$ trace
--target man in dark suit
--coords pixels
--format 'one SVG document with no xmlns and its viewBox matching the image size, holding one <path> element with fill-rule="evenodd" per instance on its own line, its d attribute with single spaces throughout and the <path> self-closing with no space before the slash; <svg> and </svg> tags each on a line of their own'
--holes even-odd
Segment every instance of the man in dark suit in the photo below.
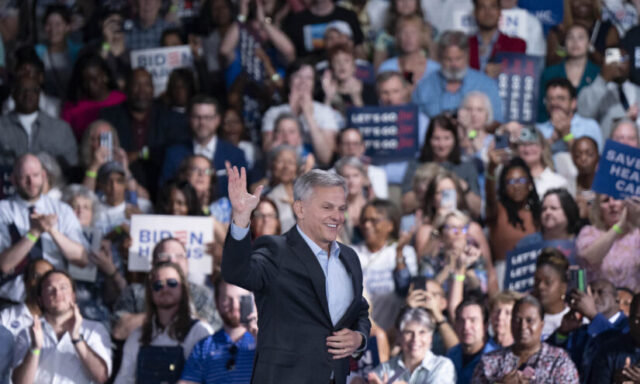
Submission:
<svg viewBox="0 0 640 384">
<path fill-rule="evenodd" d="M 258 311 L 258 339 L 252 383 L 284 384 L 290 383 L 321 384 L 344 384 L 349 370 L 349 357 L 365 349 L 371 325 L 368 314 L 368 304 L 362 296 L 362 272 L 356 253 L 350 248 L 335 241 L 345 220 L 347 183 L 340 176 L 325 171 L 313 170 L 299 177 L 294 186 L 294 211 L 298 224 L 283 236 L 265 236 L 257 239 L 253 247 L 248 233 L 251 214 L 258 203 L 262 187 L 258 187 L 254 196 L 248 193 L 246 187 L 246 172 L 226 164 L 229 178 L 229 196 L 233 210 L 231 228 L 224 247 L 222 265 L 222 276 L 226 281 L 254 292 Z"/>
<path fill-rule="evenodd" d="M 189 125 L 191 133 L 191 140 L 170 146 L 167 149 L 160 179 L 161 184 L 174 177 L 183 159 L 193 154 L 202 155 L 210 159 L 217 177 L 216 186 L 217 197 L 227 196 L 227 177 L 225 167 L 225 161 L 229 161 L 233 166 L 248 167 L 243 151 L 229 142 L 218 137 L 217 130 L 221 122 L 222 111 L 215 99 L 205 95 L 197 95 L 191 100 L 188 113 L 189 117 Z"/>
</svg>

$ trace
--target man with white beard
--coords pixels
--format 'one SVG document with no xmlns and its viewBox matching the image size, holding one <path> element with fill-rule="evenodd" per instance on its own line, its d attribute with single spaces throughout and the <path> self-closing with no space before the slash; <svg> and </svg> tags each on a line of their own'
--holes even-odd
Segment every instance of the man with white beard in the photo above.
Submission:
<svg viewBox="0 0 640 384">
<path fill-rule="evenodd" d="M 488 96 L 492 106 L 494 119 L 501 123 L 504 119 L 501 102 L 496 81 L 484 74 L 468 67 L 469 59 L 468 38 L 464 33 L 457 31 L 448 31 L 442 34 L 438 47 L 438 56 L 441 60 L 441 69 L 420 81 L 413 93 L 413 103 L 417 104 L 422 112 L 430 118 L 444 112 L 455 112 L 458 108 L 466 94 L 472 91 L 481 91 Z"/>
</svg>

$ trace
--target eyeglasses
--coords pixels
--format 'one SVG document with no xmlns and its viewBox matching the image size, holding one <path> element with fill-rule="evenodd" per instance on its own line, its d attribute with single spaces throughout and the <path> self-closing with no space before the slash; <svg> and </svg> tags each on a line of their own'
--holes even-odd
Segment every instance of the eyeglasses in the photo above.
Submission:
<svg viewBox="0 0 640 384">
<path fill-rule="evenodd" d="M 234 344 L 229 347 L 229 352 L 231 355 L 230 359 L 227 361 L 226 366 L 226 370 L 229 371 L 234 370 L 236 367 L 236 358 L 235 358 L 238 351 L 238 347 Z"/>
<path fill-rule="evenodd" d="M 191 114 L 190 119 L 195 120 L 210 120 L 214 119 L 217 115 L 213 114 L 214 115 L 192 115 Z"/>
<path fill-rule="evenodd" d="M 156 257 L 153 263 L 157 263 L 167 261 L 175 260 L 179 259 L 186 258 L 186 254 L 180 253 L 175 254 L 169 253 L 159 253 Z"/>
<path fill-rule="evenodd" d="M 165 281 L 161 280 L 157 280 L 152 283 L 152 289 L 156 292 L 158 292 L 162 290 L 165 286 L 171 288 L 175 288 L 179 286 L 179 281 L 173 278 L 169 278 L 171 279 L 166 279 Z"/>
<path fill-rule="evenodd" d="M 450 226 L 451 225 L 446 225 L 442 228 L 445 229 L 443 230 L 449 232 L 455 235 L 460 234 L 467 234 L 468 230 L 468 226 L 466 225 L 462 227 Z"/>
<path fill-rule="evenodd" d="M 255 212 L 253 216 L 256 219 L 276 219 L 277 217 L 278 216 L 274 213 L 270 213 L 264 214 L 259 212 Z"/>
<path fill-rule="evenodd" d="M 366 218 L 364 217 L 360 220 L 362 224 L 366 224 L 367 222 L 371 222 L 371 224 L 375 226 L 376 225 L 385 219 L 379 218 Z"/>
<path fill-rule="evenodd" d="M 213 170 L 210 168 L 205 169 L 193 167 L 188 169 L 188 172 L 192 174 L 196 174 L 199 176 L 209 176 L 212 174 Z"/>
<path fill-rule="evenodd" d="M 507 179 L 506 182 L 507 185 L 524 185 L 528 183 L 528 179 L 525 177 L 521 177 L 519 178 L 515 178 Z"/>
</svg>

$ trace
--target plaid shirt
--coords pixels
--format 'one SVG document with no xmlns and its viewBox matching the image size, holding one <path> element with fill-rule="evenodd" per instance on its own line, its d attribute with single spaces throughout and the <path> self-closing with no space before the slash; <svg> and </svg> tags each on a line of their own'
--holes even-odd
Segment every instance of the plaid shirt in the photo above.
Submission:
<svg viewBox="0 0 640 384">
<path fill-rule="evenodd" d="M 136 50 L 153 48 L 157 48 L 161 46 L 161 41 L 162 33 L 165 29 L 175 27 L 176 25 L 172 23 L 168 23 L 163 19 L 159 17 L 153 25 L 145 29 L 140 25 L 139 21 L 136 20 L 130 30 L 126 31 L 125 38 L 127 48 L 132 51 Z"/>
</svg>

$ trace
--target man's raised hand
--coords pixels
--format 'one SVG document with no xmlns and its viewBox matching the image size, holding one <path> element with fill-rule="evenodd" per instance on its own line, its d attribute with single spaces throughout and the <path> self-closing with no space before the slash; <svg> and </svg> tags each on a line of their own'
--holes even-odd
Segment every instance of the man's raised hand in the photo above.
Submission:
<svg viewBox="0 0 640 384">
<path fill-rule="evenodd" d="M 245 228 L 249 226 L 252 211 L 256 208 L 259 202 L 263 186 L 259 186 L 255 191 L 255 194 L 250 194 L 247 190 L 247 184 L 246 171 L 243 166 L 240 170 L 235 166 L 232 167 L 230 163 L 226 160 L 225 165 L 228 177 L 228 194 L 232 209 L 232 222 L 239 227 Z"/>
</svg>

